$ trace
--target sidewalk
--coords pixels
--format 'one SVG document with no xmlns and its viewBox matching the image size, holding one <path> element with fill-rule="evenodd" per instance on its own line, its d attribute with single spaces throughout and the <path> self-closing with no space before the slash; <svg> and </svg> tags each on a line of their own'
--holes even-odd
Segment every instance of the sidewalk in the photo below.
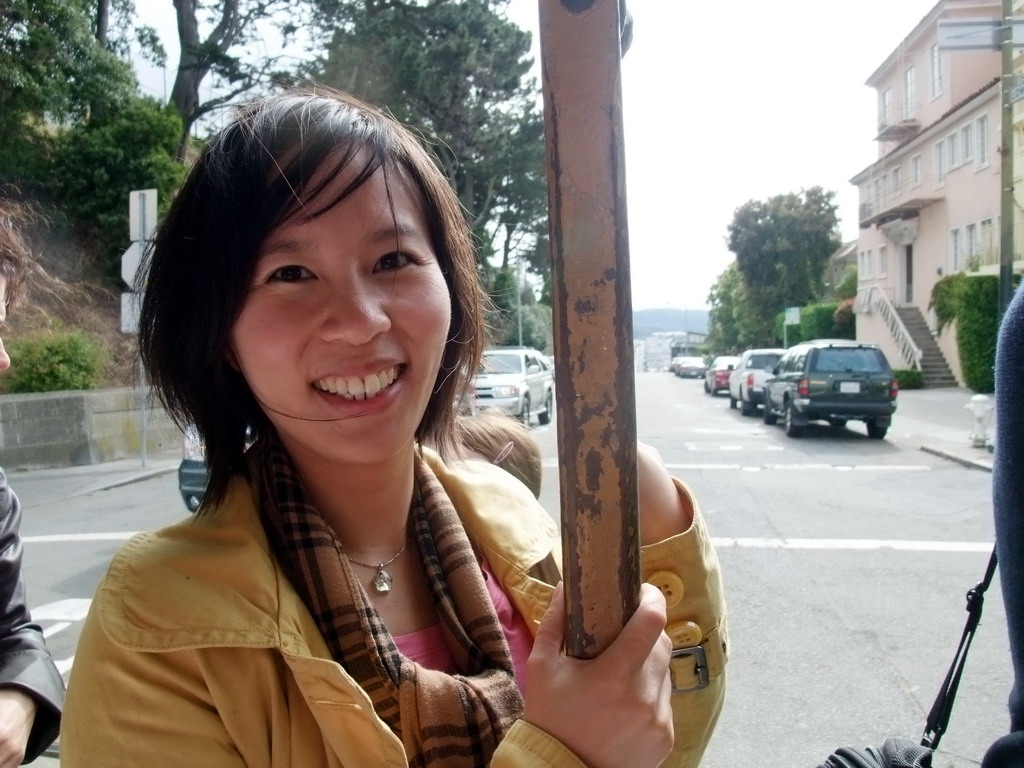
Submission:
<svg viewBox="0 0 1024 768">
<path fill-rule="evenodd" d="M 971 424 L 971 413 L 966 407 L 975 393 L 961 387 L 900 391 L 897 408 L 887 438 L 902 445 L 915 445 L 922 450 L 973 468 L 992 472 L 993 457 L 987 448 L 974 448 L 970 444 Z M 988 433 L 990 440 L 994 435 L 995 416 L 994 399 L 989 395 L 992 409 Z"/>
<path fill-rule="evenodd" d="M 151 477 L 176 471 L 181 459 L 180 448 L 143 457 L 128 458 L 98 464 L 66 467 L 31 469 L 5 469 L 9 481 L 21 498 L 31 498 L 37 503 L 51 503 L 147 479 Z"/>
</svg>

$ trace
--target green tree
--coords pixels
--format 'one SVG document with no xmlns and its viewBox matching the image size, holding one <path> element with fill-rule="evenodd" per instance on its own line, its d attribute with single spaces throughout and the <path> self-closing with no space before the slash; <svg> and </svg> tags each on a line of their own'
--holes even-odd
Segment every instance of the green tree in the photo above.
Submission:
<svg viewBox="0 0 1024 768">
<path fill-rule="evenodd" d="M 174 158 L 182 123 L 172 108 L 161 106 L 152 99 L 135 97 L 115 112 L 103 114 L 64 132 L 57 142 L 53 167 L 56 188 L 64 213 L 76 223 L 83 240 L 90 242 L 108 276 L 119 276 L 119 259 L 128 241 L 128 195 L 134 189 L 156 188 L 161 199 L 166 200 L 181 179 L 184 169 Z"/>
<path fill-rule="evenodd" d="M 309 4 L 304 0 L 173 0 L 176 12 L 179 53 L 177 71 L 170 98 L 182 121 L 183 130 L 178 156 L 184 159 L 187 152 L 189 131 L 201 117 L 231 102 L 250 90 L 278 79 L 287 80 L 290 76 L 289 70 L 279 71 L 281 55 L 252 56 L 252 43 L 260 38 L 259 23 L 275 23 L 286 37 L 299 27 Z M 204 101 L 200 95 L 200 87 L 209 75 L 213 77 L 218 94 Z"/>
<path fill-rule="evenodd" d="M 426 3 L 370 0 L 331 3 L 321 0 L 319 23 L 333 30 L 322 55 L 302 71 L 310 79 L 358 94 L 370 102 L 384 106 L 400 120 L 418 127 L 429 138 L 435 155 L 459 195 L 479 242 L 482 261 L 497 253 L 502 267 L 508 268 L 515 253 L 528 254 L 531 271 L 544 274 L 548 258 L 535 247 L 546 231 L 546 184 L 544 172 L 543 122 L 537 107 L 537 85 L 530 77 L 530 36 L 503 15 L 509 0 L 432 0 Z"/>
<path fill-rule="evenodd" d="M 59 127 L 84 121 L 94 112 L 113 110 L 133 95 L 136 82 L 130 66 L 97 40 L 93 23 L 94 5 L 86 0 L 7 0 L 0 11 L 0 108 L 0 179 L 29 187 L 41 185 L 52 149 L 52 139 Z"/>
<path fill-rule="evenodd" d="M 804 191 L 775 196 L 765 201 L 749 201 L 736 210 L 732 223 L 728 226 L 728 246 L 736 256 L 736 263 L 743 280 L 748 298 L 759 327 L 770 329 L 773 315 L 788 306 L 801 306 L 811 303 L 821 296 L 824 274 L 830 255 L 839 247 L 837 209 L 834 192 L 826 192 L 819 186 Z"/>
<path fill-rule="evenodd" d="M 552 333 L 552 314 L 550 305 L 540 304 L 530 284 L 525 280 L 519 288 L 517 301 L 516 269 L 496 268 L 491 275 L 491 283 L 488 291 L 494 310 L 488 315 L 489 342 L 498 345 L 520 345 L 520 323 L 522 327 L 522 345 L 532 347 L 543 351 L 549 347 Z"/>
<path fill-rule="evenodd" d="M 742 279 L 736 266 L 736 262 L 731 262 L 719 276 L 708 295 L 708 304 L 711 308 L 708 324 L 708 348 L 720 353 L 738 351 L 742 345 L 743 333 L 737 316 L 746 300 Z"/>
</svg>

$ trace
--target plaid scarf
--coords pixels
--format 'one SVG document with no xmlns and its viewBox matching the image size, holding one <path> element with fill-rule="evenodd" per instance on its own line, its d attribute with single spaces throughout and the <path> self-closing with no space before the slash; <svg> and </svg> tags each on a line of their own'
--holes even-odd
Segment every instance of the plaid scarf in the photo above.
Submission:
<svg viewBox="0 0 1024 768">
<path fill-rule="evenodd" d="M 510 652 L 473 550 L 459 518 L 439 481 L 419 454 L 415 458 L 415 490 L 411 512 L 414 534 L 442 630 L 460 673 L 453 675 L 426 668 L 402 656 L 351 568 L 338 537 L 307 499 L 304 487 L 283 447 L 274 439 L 261 449 L 254 486 L 259 488 L 261 520 L 277 558 L 317 623 L 336 661 L 346 669 L 370 697 L 377 714 L 403 742 L 410 767 L 468 768 L 487 765 L 501 738 L 522 712 L 522 699 L 515 680 Z"/>
</svg>

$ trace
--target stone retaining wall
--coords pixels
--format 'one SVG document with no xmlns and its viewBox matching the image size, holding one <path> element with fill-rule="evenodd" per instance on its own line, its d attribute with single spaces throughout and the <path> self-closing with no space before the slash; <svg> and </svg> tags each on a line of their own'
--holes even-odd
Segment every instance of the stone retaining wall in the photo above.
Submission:
<svg viewBox="0 0 1024 768">
<path fill-rule="evenodd" d="M 146 451 L 153 453 L 170 450 L 181 443 L 181 433 L 158 404 L 140 410 L 139 391 L 128 388 L 31 394 L 0 395 L 0 466 L 9 469 L 86 465 L 141 455 L 142 435 L 146 435 Z"/>
</svg>

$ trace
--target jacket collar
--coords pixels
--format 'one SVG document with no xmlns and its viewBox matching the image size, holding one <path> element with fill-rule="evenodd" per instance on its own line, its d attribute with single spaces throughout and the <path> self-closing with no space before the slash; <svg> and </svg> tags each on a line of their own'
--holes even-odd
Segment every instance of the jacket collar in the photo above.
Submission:
<svg viewBox="0 0 1024 768">
<path fill-rule="evenodd" d="M 310 614 L 274 559 L 259 518 L 256 498 L 247 481 L 239 476 L 231 482 L 224 504 L 209 513 L 159 531 L 135 536 L 115 557 L 97 592 L 98 607 L 105 631 L 114 643 L 133 650 L 173 650 L 213 646 L 278 647 L 291 656 L 331 657 Z M 536 628 L 552 588 L 525 575 L 529 568 L 549 554 L 558 529 L 527 489 L 498 468 L 478 460 L 446 465 L 436 454 L 425 449 L 423 454 L 453 501 L 470 537 L 529 624 Z"/>
</svg>

